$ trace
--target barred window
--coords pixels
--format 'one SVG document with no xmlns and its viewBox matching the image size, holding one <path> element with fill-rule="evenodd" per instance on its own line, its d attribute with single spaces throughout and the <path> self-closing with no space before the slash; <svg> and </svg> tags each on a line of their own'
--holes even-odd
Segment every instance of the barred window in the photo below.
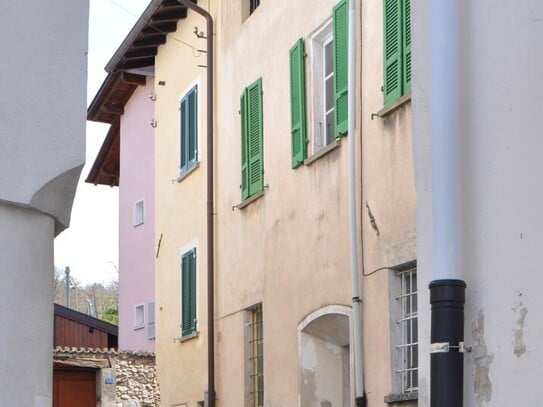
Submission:
<svg viewBox="0 0 543 407">
<path fill-rule="evenodd" d="M 401 311 L 399 319 L 395 321 L 399 328 L 399 337 L 395 347 L 397 355 L 397 366 L 396 373 L 398 376 L 398 381 L 401 385 L 400 391 L 404 393 L 418 391 L 418 331 L 417 296 L 417 276 L 415 267 L 407 269 L 403 270 L 397 272 L 397 276 L 400 280 L 400 287 L 399 294 L 396 298 L 399 304 Z"/>
<path fill-rule="evenodd" d="M 263 368 L 263 332 L 262 309 L 262 305 L 260 304 L 248 310 L 251 318 L 248 324 L 249 366 L 250 401 L 250 407 L 263 407 L 264 391 Z"/>
</svg>

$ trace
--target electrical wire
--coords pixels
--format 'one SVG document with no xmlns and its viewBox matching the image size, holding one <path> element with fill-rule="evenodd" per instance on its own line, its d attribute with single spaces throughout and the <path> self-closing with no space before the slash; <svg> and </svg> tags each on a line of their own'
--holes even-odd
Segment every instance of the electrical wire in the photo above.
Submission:
<svg viewBox="0 0 543 407">
<path fill-rule="evenodd" d="M 196 57 L 202 56 L 200 50 L 188 43 L 179 39 L 168 33 L 162 31 L 152 24 L 148 23 L 147 25 L 157 32 L 166 36 L 171 39 L 180 43 L 192 49 L 193 56 Z M 133 16 L 137 19 L 140 17 L 114 0 L 108 0 L 113 4 L 127 13 Z"/>
</svg>

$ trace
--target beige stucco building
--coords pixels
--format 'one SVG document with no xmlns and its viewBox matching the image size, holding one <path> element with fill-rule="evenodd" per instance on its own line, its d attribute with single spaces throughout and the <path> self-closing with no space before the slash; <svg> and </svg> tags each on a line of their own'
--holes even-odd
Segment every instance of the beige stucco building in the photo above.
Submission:
<svg viewBox="0 0 543 407">
<path fill-rule="evenodd" d="M 400 76 L 408 58 L 409 0 L 394 0 L 397 52 L 396 90 L 383 98 L 383 3 L 354 1 L 354 52 L 355 82 L 348 91 L 355 95 L 354 115 L 347 121 L 347 42 L 348 2 L 334 0 L 308 1 L 210 1 L 197 4 L 211 13 L 214 21 L 214 208 L 214 374 L 217 406 L 355 406 L 355 363 L 362 363 L 368 406 L 392 405 L 399 400 L 415 405 L 417 396 L 415 202 L 411 138 L 410 77 Z M 206 197 L 207 67 L 205 19 L 172 1 L 153 0 L 114 57 L 118 70 L 153 69 L 155 81 L 155 135 L 156 341 L 157 367 L 163 406 L 202 406 L 208 389 L 207 248 Z M 352 264 L 358 276 L 362 315 L 362 355 L 354 356 Z M 356 220 L 349 219 L 348 141 L 354 139 Z M 349 246 L 351 226 L 357 238 L 353 257 Z M 142 47 L 151 47 L 155 49 L 146 56 Z"/>
</svg>

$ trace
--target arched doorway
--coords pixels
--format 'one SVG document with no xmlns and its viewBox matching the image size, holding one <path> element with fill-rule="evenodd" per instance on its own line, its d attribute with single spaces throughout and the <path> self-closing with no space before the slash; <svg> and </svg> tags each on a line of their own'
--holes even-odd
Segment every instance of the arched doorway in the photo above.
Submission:
<svg viewBox="0 0 543 407">
<path fill-rule="evenodd" d="M 350 331 L 349 316 L 350 308 L 343 306 L 330 306 L 313 313 L 305 318 L 299 326 L 300 391 L 300 407 L 349 407 L 351 398 L 350 345 Z"/>
</svg>

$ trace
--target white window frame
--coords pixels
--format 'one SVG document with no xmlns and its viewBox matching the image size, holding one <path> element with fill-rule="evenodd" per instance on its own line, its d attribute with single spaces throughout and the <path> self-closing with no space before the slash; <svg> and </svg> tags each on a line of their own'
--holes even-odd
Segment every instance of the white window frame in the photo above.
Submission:
<svg viewBox="0 0 543 407">
<path fill-rule="evenodd" d="M 322 149 L 333 143 L 335 139 L 333 128 L 331 130 L 331 137 L 327 141 L 325 127 L 327 113 L 332 115 L 332 123 L 335 123 L 333 118 L 335 106 L 334 101 L 335 94 L 333 88 L 331 93 L 332 103 L 332 108 L 326 111 L 326 80 L 330 78 L 333 82 L 334 71 L 333 56 L 332 59 L 332 73 L 326 77 L 325 72 L 325 47 L 330 44 L 333 53 L 333 20 L 331 17 L 308 37 L 310 69 L 308 73 L 308 84 L 307 91 L 309 94 L 306 100 L 311 101 L 308 105 L 308 136 L 309 140 L 308 149 L 308 156 L 314 155 Z"/>
<path fill-rule="evenodd" d="M 133 226 L 138 226 L 144 223 L 145 215 L 145 204 L 144 199 L 140 199 L 134 203 L 134 211 Z"/>
<path fill-rule="evenodd" d="M 398 267 L 393 271 L 391 285 L 391 296 L 392 300 L 391 311 L 392 362 L 393 378 L 393 393 L 398 394 L 412 393 L 418 391 L 418 318 L 417 271 L 416 264 L 412 263 L 406 266 Z"/>
<path fill-rule="evenodd" d="M 134 329 L 136 330 L 141 329 L 145 327 L 145 308 L 144 304 L 136 304 L 134 307 Z"/>
</svg>

